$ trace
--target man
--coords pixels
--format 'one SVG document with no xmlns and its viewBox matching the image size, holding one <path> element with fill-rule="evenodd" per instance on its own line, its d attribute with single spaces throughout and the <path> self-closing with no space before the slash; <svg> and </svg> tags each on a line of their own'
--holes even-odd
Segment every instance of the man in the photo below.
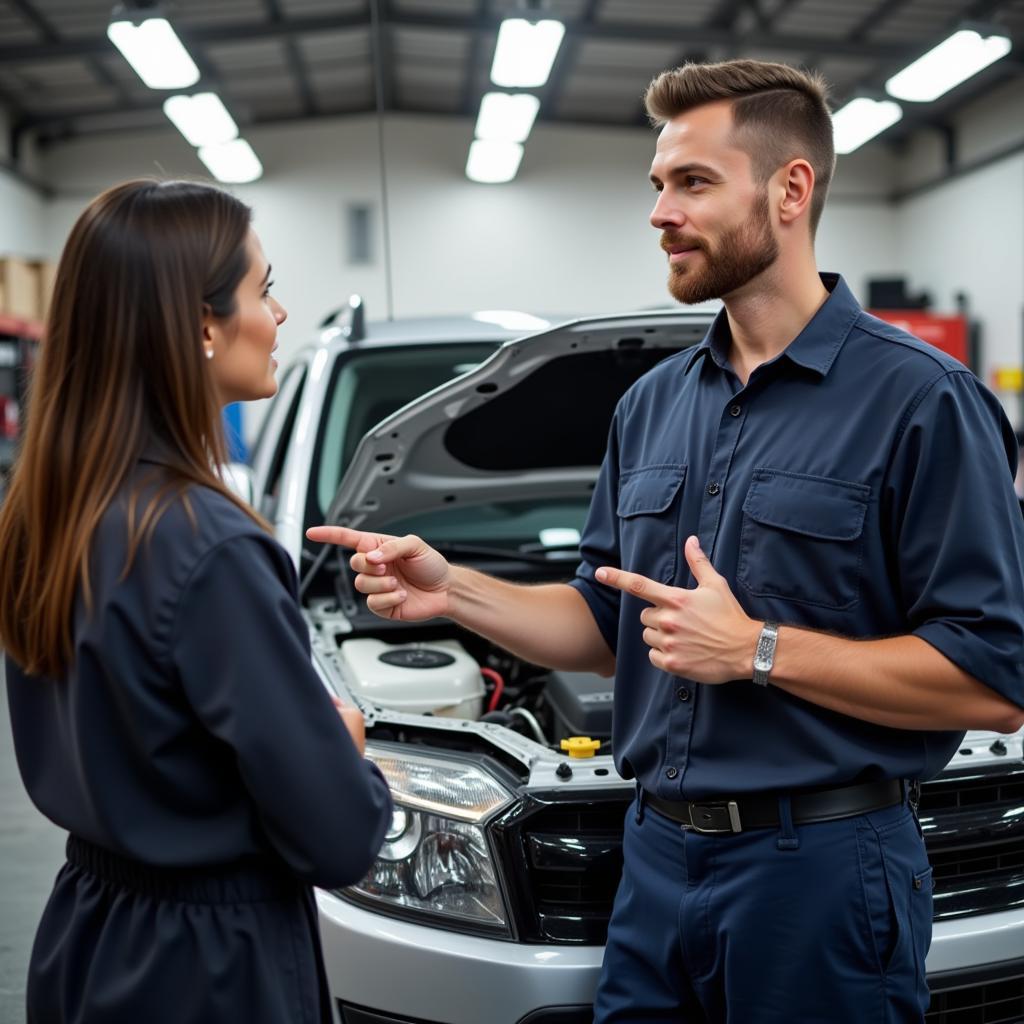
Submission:
<svg viewBox="0 0 1024 1024">
<path fill-rule="evenodd" d="M 917 782 L 941 771 L 969 727 L 1014 732 L 1024 721 L 1024 529 L 1012 487 L 1017 444 L 997 400 L 960 363 L 862 312 L 842 279 L 817 273 L 812 242 L 834 166 L 831 126 L 821 79 L 783 65 L 736 61 L 667 71 L 650 85 L 646 106 L 661 129 L 650 177 L 658 196 L 651 218 L 668 255 L 670 291 L 683 303 L 722 297 L 725 307 L 701 345 L 663 361 L 626 394 L 617 408 L 581 548 L 583 561 L 570 585 L 520 587 L 450 565 L 420 540 L 317 527 L 309 536 L 352 546 L 356 585 L 377 615 L 415 619 L 444 614 L 536 664 L 616 674 L 614 749 L 619 772 L 638 781 L 638 798 L 626 820 L 623 879 L 616 900 L 594 1014 L 598 1022 L 921 1022 L 928 999 L 924 968 L 932 928 L 931 874 L 913 808 Z"/>
</svg>

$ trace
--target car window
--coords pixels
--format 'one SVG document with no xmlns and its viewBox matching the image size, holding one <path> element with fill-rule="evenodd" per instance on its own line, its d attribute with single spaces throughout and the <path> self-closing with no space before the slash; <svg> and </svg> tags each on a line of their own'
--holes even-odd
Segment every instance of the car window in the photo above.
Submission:
<svg viewBox="0 0 1024 1024">
<path fill-rule="evenodd" d="M 499 343 L 474 343 L 398 346 L 368 351 L 353 351 L 338 360 L 326 402 L 326 414 L 319 446 L 316 495 L 321 513 L 328 508 L 336 492 L 342 476 L 364 434 L 382 420 L 416 398 L 479 364 L 494 352 Z"/>
</svg>

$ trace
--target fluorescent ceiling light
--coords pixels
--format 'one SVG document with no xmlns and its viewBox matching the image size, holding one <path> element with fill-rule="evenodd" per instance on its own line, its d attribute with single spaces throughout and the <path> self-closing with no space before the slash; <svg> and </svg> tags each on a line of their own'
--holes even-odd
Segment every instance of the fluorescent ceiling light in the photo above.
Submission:
<svg viewBox="0 0 1024 1024">
<path fill-rule="evenodd" d="M 538 97 L 528 93 L 512 94 L 492 92 L 483 96 L 474 135 L 479 139 L 490 140 L 500 140 L 520 143 L 525 142 L 531 130 L 539 109 L 540 102 Z"/>
<path fill-rule="evenodd" d="M 221 182 L 238 184 L 252 182 L 262 176 L 263 170 L 261 163 L 249 144 L 243 139 L 239 138 L 228 142 L 199 148 L 198 156 L 214 176 Z"/>
<path fill-rule="evenodd" d="M 522 144 L 501 141 L 475 140 L 471 143 L 466 168 L 466 175 L 471 180 L 483 183 L 503 183 L 512 180 L 516 175 L 523 153 Z"/>
<path fill-rule="evenodd" d="M 192 95 L 179 95 L 168 98 L 163 105 L 164 113 L 192 146 L 199 147 L 218 144 L 230 141 L 238 136 L 237 125 L 217 95 L 213 93 L 200 93 Z"/>
<path fill-rule="evenodd" d="M 162 18 L 148 18 L 138 26 L 129 21 L 112 22 L 107 29 L 108 37 L 148 87 L 155 89 L 169 89 L 186 88 L 196 83 L 200 77 L 199 70 L 167 20 Z"/>
<path fill-rule="evenodd" d="M 1003 35 L 995 34 L 984 37 L 976 30 L 964 29 L 955 33 L 887 81 L 885 90 L 892 96 L 908 101 L 927 102 L 932 101 L 1010 52 L 1011 40 Z"/>
<path fill-rule="evenodd" d="M 523 19 L 505 19 L 500 26 L 491 74 L 492 82 L 501 87 L 532 88 L 542 86 L 547 81 L 551 68 L 565 32 L 564 24 L 555 20 L 542 20 L 534 23 Z"/>
<path fill-rule="evenodd" d="M 852 100 L 832 115 L 835 150 L 837 154 L 849 154 L 902 118 L 902 109 L 897 103 L 887 100 L 878 101 L 865 97 L 860 97 Z"/>
</svg>

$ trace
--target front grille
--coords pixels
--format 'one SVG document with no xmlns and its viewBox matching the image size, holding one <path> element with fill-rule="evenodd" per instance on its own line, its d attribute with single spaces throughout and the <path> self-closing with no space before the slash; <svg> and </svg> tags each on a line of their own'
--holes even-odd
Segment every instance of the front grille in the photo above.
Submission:
<svg viewBox="0 0 1024 1024">
<path fill-rule="evenodd" d="M 531 798 L 495 826 L 495 839 L 512 893 L 510 903 L 518 915 L 516 925 L 520 940 L 532 942 L 602 945 L 605 941 L 612 903 L 621 873 L 623 820 L 632 793 L 619 790 L 597 796 L 545 802 Z"/>
<path fill-rule="evenodd" d="M 935 880 L 935 918 L 939 920 L 1024 906 L 1024 765 L 1018 763 L 966 773 L 949 774 L 922 787 L 920 819 Z"/>
<path fill-rule="evenodd" d="M 1009 978 L 992 980 L 967 986 L 947 989 L 933 989 L 929 1009 L 925 1016 L 925 1024 L 1020 1024 L 1024 1019 L 1024 975 Z"/>
<path fill-rule="evenodd" d="M 599 945 L 605 943 L 612 904 L 621 871 L 621 844 L 624 813 L 633 793 L 620 790 L 573 797 L 530 798 L 495 825 L 495 836 L 518 917 L 516 930 L 523 941 L 532 942 Z M 957 775 L 951 773 L 922 787 L 920 818 L 935 879 L 935 919 L 961 917 L 1024 905 L 1024 766 L 1018 762 Z M 970 1024 L 970 1017 L 952 1018 L 954 1024 Z"/>
<path fill-rule="evenodd" d="M 922 786 L 921 810 L 922 816 L 929 814 L 989 807 L 997 805 L 1024 806 L 1024 766 L 1012 763 L 994 770 L 990 769 L 947 778 L 941 777 Z"/>
</svg>

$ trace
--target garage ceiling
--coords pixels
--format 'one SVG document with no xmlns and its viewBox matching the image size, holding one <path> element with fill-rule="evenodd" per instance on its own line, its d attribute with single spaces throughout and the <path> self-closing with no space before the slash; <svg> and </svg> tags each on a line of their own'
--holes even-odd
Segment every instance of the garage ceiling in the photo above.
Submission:
<svg viewBox="0 0 1024 1024">
<path fill-rule="evenodd" d="M 820 69 L 832 84 L 836 107 L 858 89 L 880 88 L 885 79 L 967 20 L 1001 24 L 1015 41 L 1013 53 L 935 103 L 914 110 L 886 137 L 896 139 L 924 123 L 940 126 L 955 107 L 1024 72 L 1024 0 L 643 0 L 549 0 L 540 11 L 566 22 L 567 32 L 547 86 L 537 91 L 542 100 L 540 120 L 622 126 L 645 125 L 640 96 L 653 74 L 684 61 L 746 57 L 779 60 Z M 243 129 L 247 125 L 376 110 L 378 89 L 384 110 L 474 116 L 489 85 L 489 70 L 501 18 L 524 13 L 518 0 L 216 0 L 181 0 L 163 7 L 204 75 L 193 91 L 217 90 Z M 33 130 L 43 142 L 83 135 L 167 125 L 160 108 L 164 96 L 146 88 L 105 36 L 113 0 L 0 0 L 0 102 L 13 112 L 15 136 Z"/>
</svg>

